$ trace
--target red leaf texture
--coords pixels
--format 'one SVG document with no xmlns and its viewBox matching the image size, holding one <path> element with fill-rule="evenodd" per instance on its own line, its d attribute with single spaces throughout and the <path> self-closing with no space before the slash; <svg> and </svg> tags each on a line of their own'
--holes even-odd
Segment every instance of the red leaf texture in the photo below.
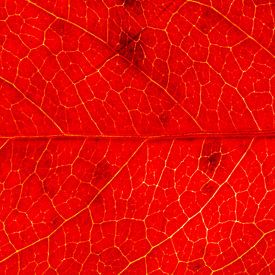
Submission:
<svg viewBox="0 0 275 275">
<path fill-rule="evenodd" d="M 275 274 L 275 234 L 275 179 L 274 58 L 274 3 L 269 0 L 240 1 L 180 0 L 0 0 L 0 222 L 0 274 L 238 274 Z"/>
</svg>

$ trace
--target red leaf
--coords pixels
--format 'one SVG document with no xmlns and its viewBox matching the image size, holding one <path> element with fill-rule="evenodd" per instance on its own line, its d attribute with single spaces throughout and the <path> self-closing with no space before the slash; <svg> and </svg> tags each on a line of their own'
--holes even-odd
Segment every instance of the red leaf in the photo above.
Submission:
<svg viewBox="0 0 275 275">
<path fill-rule="evenodd" d="M 5 1 L 0 2 L 0 92 L 0 274 L 246 274 L 274 274 L 275 191 L 274 163 L 275 159 L 274 122 L 274 6 L 268 1 L 213 1 L 81 0 L 75 1 L 53 0 L 27 0 Z"/>
</svg>

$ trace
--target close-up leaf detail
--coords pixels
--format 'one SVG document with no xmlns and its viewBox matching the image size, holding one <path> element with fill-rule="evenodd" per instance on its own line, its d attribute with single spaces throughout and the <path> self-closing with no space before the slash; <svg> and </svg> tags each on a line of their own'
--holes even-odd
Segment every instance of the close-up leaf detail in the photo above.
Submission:
<svg viewBox="0 0 275 275">
<path fill-rule="evenodd" d="M 275 274 L 275 58 L 275 3 L 271 0 L 86 0 L 0 0 L 0 275 L 33 274 L 135 274 L 139 275 L 184 274 Z"/>
</svg>

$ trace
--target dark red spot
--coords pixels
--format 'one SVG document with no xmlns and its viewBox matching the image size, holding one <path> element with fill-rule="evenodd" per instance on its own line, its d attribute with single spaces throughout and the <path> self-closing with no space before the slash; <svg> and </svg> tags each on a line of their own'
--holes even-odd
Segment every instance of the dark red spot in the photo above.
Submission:
<svg viewBox="0 0 275 275">
<path fill-rule="evenodd" d="M 105 202 L 104 201 L 103 197 L 100 193 L 96 195 L 93 200 L 93 206 L 101 205 Z"/>
<path fill-rule="evenodd" d="M 211 141 L 207 141 L 204 145 L 201 158 L 200 161 L 200 168 L 203 172 L 207 173 L 211 173 L 215 171 L 218 166 L 220 165 L 221 155 L 221 144 L 219 140 L 213 140 Z"/>
<path fill-rule="evenodd" d="M 212 9 L 206 9 L 202 15 L 198 23 L 199 30 L 200 29 L 204 34 L 208 34 L 219 22 L 222 18 L 216 12 L 211 10 Z"/>
<path fill-rule="evenodd" d="M 54 217 L 53 218 L 51 224 L 52 224 L 52 228 L 55 229 L 63 222 L 63 220 L 60 216 L 56 216 Z"/>
<path fill-rule="evenodd" d="M 140 33 L 134 35 L 127 33 L 123 32 L 120 34 L 118 52 L 128 60 L 136 66 L 138 66 L 143 62 L 144 58 L 144 53 L 140 37 L 141 37 Z"/>
<path fill-rule="evenodd" d="M 166 126 L 168 123 L 170 119 L 170 114 L 168 112 L 164 112 L 159 115 L 160 122 L 161 122 L 163 126 Z"/>
<path fill-rule="evenodd" d="M 66 34 L 66 27 L 65 22 L 61 20 L 57 20 L 57 21 L 53 23 L 52 28 L 58 35 L 62 36 Z"/>
<path fill-rule="evenodd" d="M 188 268 L 193 271 L 197 271 L 201 269 L 201 268 L 206 265 L 204 264 L 203 260 L 199 259 L 201 260 L 197 260 L 192 262 L 188 264 Z"/>
<path fill-rule="evenodd" d="M 213 181 L 209 182 L 204 185 L 203 185 L 201 189 L 202 193 L 212 195 L 215 191 L 217 189 L 217 185 L 213 182 L 211 182 Z"/>
<path fill-rule="evenodd" d="M 211 154 L 208 158 L 208 159 L 210 170 L 214 170 L 218 164 L 220 160 L 221 156 L 221 154 L 219 153 L 215 153 Z"/>
<path fill-rule="evenodd" d="M 93 176 L 95 184 L 97 184 L 103 181 L 105 182 L 109 179 L 111 175 L 111 171 L 112 167 L 106 159 L 104 159 L 98 163 L 95 168 Z"/>
<path fill-rule="evenodd" d="M 125 7 L 129 6 L 133 6 L 137 1 L 138 0 L 124 0 L 124 6 L 127 6 Z"/>
<path fill-rule="evenodd" d="M 124 0 L 123 2 L 123 6 L 131 12 L 135 14 L 136 15 L 142 14 L 143 11 L 141 2 L 139 1 L 141 0 Z"/>
</svg>

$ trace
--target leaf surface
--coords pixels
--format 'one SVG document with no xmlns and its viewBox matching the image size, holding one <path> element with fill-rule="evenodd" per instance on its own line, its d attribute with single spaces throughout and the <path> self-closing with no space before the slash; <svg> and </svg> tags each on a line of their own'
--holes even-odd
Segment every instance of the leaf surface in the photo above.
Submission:
<svg viewBox="0 0 275 275">
<path fill-rule="evenodd" d="M 275 184 L 274 171 L 275 150 L 274 135 L 274 5 L 269 1 L 238 1 L 104 0 L 24 0 L 8 1 L 0 0 L 0 92 L 0 274 L 256 274 L 274 274 L 274 195 Z"/>
</svg>

